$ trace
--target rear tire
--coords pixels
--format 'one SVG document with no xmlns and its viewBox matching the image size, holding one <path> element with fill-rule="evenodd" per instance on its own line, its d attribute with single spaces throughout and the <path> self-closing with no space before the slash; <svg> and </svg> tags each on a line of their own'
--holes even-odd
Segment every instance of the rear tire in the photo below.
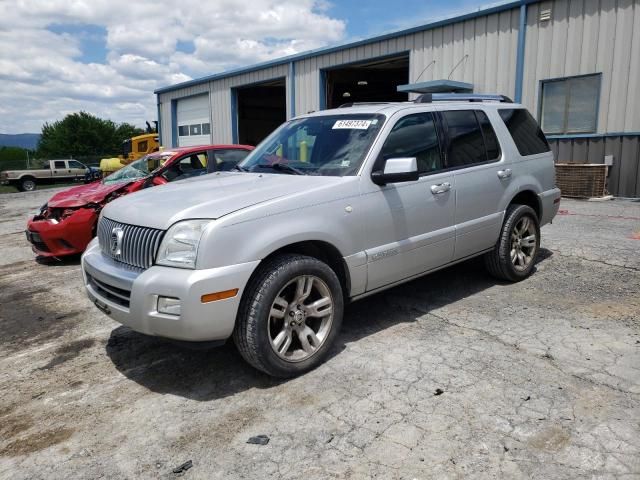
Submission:
<svg viewBox="0 0 640 480">
<path fill-rule="evenodd" d="M 299 375 L 316 367 L 325 359 L 340 329 L 343 313 L 343 302 L 342 289 L 336 273 L 326 264 L 312 257 L 295 254 L 282 254 L 266 261 L 253 276 L 246 288 L 240 306 L 233 335 L 234 342 L 244 359 L 255 368 L 275 377 L 287 378 Z"/>
<path fill-rule="evenodd" d="M 505 218 L 499 238 L 493 250 L 485 255 L 485 265 L 490 274 L 499 279 L 514 282 L 520 281 L 531 275 L 539 248 L 540 240 L 540 229 L 537 215 L 533 209 L 526 205 L 513 204 L 509 206 L 505 214 Z"/>
<path fill-rule="evenodd" d="M 23 192 L 30 191 L 34 191 L 36 188 L 36 183 L 34 179 L 30 178 L 25 178 L 27 179 L 22 179 L 19 184 L 18 189 Z"/>
</svg>

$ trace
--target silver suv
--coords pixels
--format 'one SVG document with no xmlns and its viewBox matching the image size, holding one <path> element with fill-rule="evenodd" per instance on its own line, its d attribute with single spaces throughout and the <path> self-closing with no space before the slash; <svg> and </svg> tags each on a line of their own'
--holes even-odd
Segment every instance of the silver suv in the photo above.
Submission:
<svg viewBox="0 0 640 480">
<path fill-rule="evenodd" d="M 234 171 L 218 173 L 139 192 L 109 203 L 102 212 L 96 238 L 81 258 L 87 296 L 107 315 L 138 332 L 182 341 L 222 343 L 231 336 L 244 358 L 253 366 L 273 376 L 286 377 L 303 373 L 321 362 L 333 344 L 340 328 L 345 304 L 472 257 L 484 255 L 489 272 L 502 280 L 519 281 L 531 274 L 540 242 L 540 226 L 550 222 L 559 210 L 560 192 L 554 185 L 554 158 L 545 137 L 527 110 L 501 96 L 424 95 L 415 102 L 354 105 L 303 115 L 285 123 L 270 135 Z"/>
</svg>

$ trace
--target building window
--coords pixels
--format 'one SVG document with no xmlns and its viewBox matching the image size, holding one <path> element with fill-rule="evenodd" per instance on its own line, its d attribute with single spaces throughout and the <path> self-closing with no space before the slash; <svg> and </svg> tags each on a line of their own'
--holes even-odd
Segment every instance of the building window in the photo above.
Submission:
<svg viewBox="0 0 640 480">
<path fill-rule="evenodd" d="M 202 126 L 202 134 L 205 135 L 209 135 L 210 133 L 210 123 L 203 123 Z"/>
<path fill-rule="evenodd" d="M 193 136 L 201 135 L 201 124 L 194 124 L 190 125 L 190 135 Z"/>
<path fill-rule="evenodd" d="M 549 80 L 542 80 L 541 85 L 541 110 L 540 114 L 542 130 L 548 134 L 592 133 L 597 130 L 597 117 L 601 78 L 601 74 L 588 75 Z"/>
<path fill-rule="evenodd" d="M 178 127 L 178 135 L 181 136 L 189 136 L 189 126 L 187 125 L 183 125 Z"/>
</svg>

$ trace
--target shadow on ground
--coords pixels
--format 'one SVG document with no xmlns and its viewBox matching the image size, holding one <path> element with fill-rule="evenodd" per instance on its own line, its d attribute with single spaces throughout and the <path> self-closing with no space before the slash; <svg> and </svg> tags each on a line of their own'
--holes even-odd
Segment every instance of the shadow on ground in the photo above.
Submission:
<svg viewBox="0 0 640 480">
<path fill-rule="evenodd" d="M 210 350 L 190 350 L 161 339 L 140 334 L 122 326 L 112 331 L 106 347 L 107 353 L 117 369 L 127 377 L 152 391 L 159 393 L 169 393 L 200 401 L 222 398 L 252 388 L 268 389 L 283 383 L 257 371 L 247 365 L 229 340 L 224 346 Z M 351 304 L 346 309 L 341 333 L 329 356 L 338 356 L 351 343 L 400 323 L 412 322 L 432 310 L 468 297 L 500 283 L 486 273 L 481 260 L 475 259 L 429 275 Z M 549 250 L 541 249 L 537 262 L 544 261 L 553 255 Z"/>
<path fill-rule="evenodd" d="M 79 254 L 60 257 L 53 257 L 37 256 L 35 260 L 38 264 L 49 266 L 61 266 L 76 265 L 80 265 L 81 255 Z"/>
</svg>

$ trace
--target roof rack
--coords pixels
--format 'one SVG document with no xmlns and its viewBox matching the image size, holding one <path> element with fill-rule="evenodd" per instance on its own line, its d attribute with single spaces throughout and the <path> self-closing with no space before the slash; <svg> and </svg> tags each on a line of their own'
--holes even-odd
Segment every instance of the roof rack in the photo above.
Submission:
<svg viewBox="0 0 640 480">
<path fill-rule="evenodd" d="M 513 101 L 508 97 L 504 95 L 490 94 L 467 94 L 445 93 L 427 93 L 421 95 L 414 100 L 415 103 L 431 103 L 437 101 L 460 101 L 479 102 L 488 101 L 508 103 L 513 103 Z"/>
<path fill-rule="evenodd" d="M 386 105 L 391 103 L 393 102 L 350 102 L 348 103 L 342 104 L 337 108 L 346 108 L 356 106 L 378 105 Z"/>
</svg>

